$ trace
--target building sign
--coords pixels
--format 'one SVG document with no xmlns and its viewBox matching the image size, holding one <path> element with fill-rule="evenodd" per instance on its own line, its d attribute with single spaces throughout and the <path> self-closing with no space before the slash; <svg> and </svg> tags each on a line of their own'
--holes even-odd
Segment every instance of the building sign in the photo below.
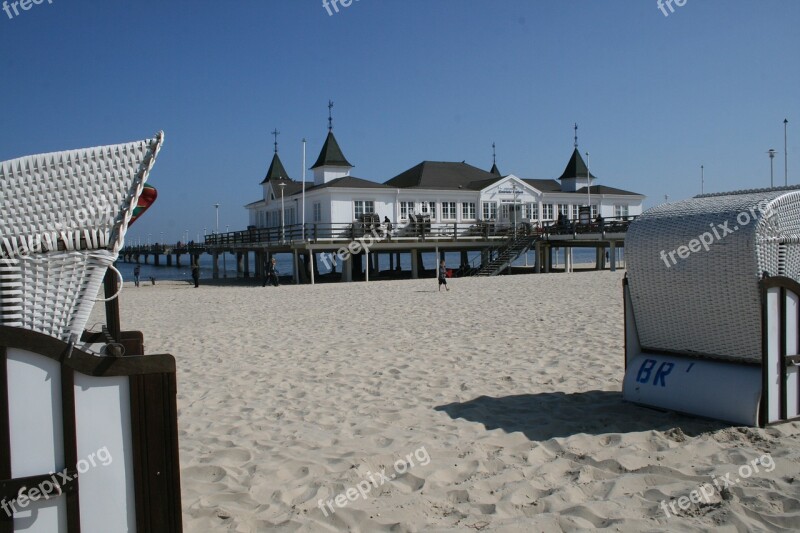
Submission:
<svg viewBox="0 0 800 533">
<path fill-rule="evenodd" d="M 498 188 L 498 194 L 513 194 L 518 195 L 522 194 L 523 191 L 519 189 L 507 188 Z"/>
</svg>

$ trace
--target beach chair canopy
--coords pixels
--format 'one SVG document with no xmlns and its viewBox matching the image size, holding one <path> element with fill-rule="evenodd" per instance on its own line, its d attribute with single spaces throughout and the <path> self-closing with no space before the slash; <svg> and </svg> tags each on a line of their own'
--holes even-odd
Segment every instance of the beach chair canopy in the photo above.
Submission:
<svg viewBox="0 0 800 533">
<path fill-rule="evenodd" d="M 0 163 L 0 183 L 3 189 L 0 202 L 0 324 L 19 327 L 48 334 L 64 340 L 74 339 L 82 333 L 107 268 L 115 261 L 148 176 L 163 142 L 163 132 L 159 132 L 153 139 L 129 143 L 28 156 Z"/>
<path fill-rule="evenodd" d="M 713 358 L 759 363 L 762 357 L 761 312 L 759 281 L 763 276 L 784 276 L 800 281 L 800 191 L 796 188 L 779 188 L 704 195 L 687 200 L 655 207 L 646 212 L 629 226 L 625 246 L 630 294 L 642 348 L 655 351 L 663 350 Z"/>
</svg>

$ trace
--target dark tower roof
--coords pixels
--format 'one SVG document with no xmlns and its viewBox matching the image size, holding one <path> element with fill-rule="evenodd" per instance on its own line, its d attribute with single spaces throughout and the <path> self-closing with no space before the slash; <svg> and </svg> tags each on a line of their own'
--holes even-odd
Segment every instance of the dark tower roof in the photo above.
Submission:
<svg viewBox="0 0 800 533">
<path fill-rule="evenodd" d="M 500 176 L 502 175 L 499 170 L 495 162 L 493 165 L 490 171 L 490 173 L 496 175 L 496 176 Z"/>
<path fill-rule="evenodd" d="M 558 179 L 561 180 L 565 179 L 587 177 L 588 169 L 577 148 L 575 148 L 571 158 L 562 174 Z M 595 175 L 591 173 L 591 179 L 598 179 Z"/>
<path fill-rule="evenodd" d="M 338 144 L 332 131 L 329 132 L 316 163 L 311 168 L 312 170 L 316 168 L 325 166 L 344 167 L 352 168 L 353 166 L 347 161 Z"/>
<path fill-rule="evenodd" d="M 291 180 L 282 163 L 277 152 L 274 155 L 266 176 L 261 183 L 261 185 L 271 180 Z"/>
</svg>

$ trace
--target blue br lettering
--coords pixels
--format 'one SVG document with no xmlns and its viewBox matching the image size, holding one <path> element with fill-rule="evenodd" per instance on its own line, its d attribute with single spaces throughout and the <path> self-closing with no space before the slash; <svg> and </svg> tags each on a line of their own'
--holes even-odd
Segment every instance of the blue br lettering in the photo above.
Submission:
<svg viewBox="0 0 800 533">
<path fill-rule="evenodd" d="M 654 378 L 653 384 L 657 386 L 660 383 L 662 387 L 666 387 L 665 378 L 674 368 L 674 363 L 664 362 L 659 367 Z"/>
<path fill-rule="evenodd" d="M 642 364 L 639 371 L 637 375 L 636 381 L 639 383 L 648 383 L 650 378 L 651 373 L 656 364 L 657 361 L 652 359 L 646 359 Z"/>
<path fill-rule="evenodd" d="M 665 377 L 671 373 L 674 368 L 674 363 L 662 362 L 656 371 L 653 380 L 652 385 L 666 387 Z M 642 364 L 635 380 L 639 383 L 649 383 L 651 375 L 658 361 L 651 359 L 646 359 Z"/>
</svg>

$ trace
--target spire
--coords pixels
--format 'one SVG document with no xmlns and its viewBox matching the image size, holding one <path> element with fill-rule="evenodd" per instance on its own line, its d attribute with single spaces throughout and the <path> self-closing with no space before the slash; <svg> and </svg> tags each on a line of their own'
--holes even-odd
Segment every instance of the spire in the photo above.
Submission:
<svg viewBox="0 0 800 533">
<path fill-rule="evenodd" d="M 274 137 L 274 153 L 277 154 L 278 152 L 278 145 L 277 138 L 280 133 L 277 129 L 277 128 L 272 132 L 271 132 Z"/>
<path fill-rule="evenodd" d="M 578 145 L 578 126 L 576 122 L 574 125 L 574 147 L 577 151 Z"/>
<path fill-rule="evenodd" d="M 347 161 L 340 148 L 331 130 L 328 135 L 317 160 L 311 168 L 312 169 L 327 166 L 352 168 L 352 165 Z"/>
<path fill-rule="evenodd" d="M 502 176 L 496 164 L 496 145 L 493 141 L 492 145 L 493 153 L 493 165 L 490 171 L 490 173 L 498 176 Z"/>
<path fill-rule="evenodd" d="M 332 110 L 334 103 L 332 100 L 329 100 L 328 107 L 329 110 L 328 125 L 329 132 L 332 132 L 333 127 Z"/>
<path fill-rule="evenodd" d="M 575 148 L 571 158 L 562 174 L 558 179 L 560 180 L 572 178 L 582 178 L 586 179 L 589 171 L 584 160 L 580 154 L 577 148 Z M 598 179 L 595 175 L 591 173 L 591 179 Z"/>
</svg>

